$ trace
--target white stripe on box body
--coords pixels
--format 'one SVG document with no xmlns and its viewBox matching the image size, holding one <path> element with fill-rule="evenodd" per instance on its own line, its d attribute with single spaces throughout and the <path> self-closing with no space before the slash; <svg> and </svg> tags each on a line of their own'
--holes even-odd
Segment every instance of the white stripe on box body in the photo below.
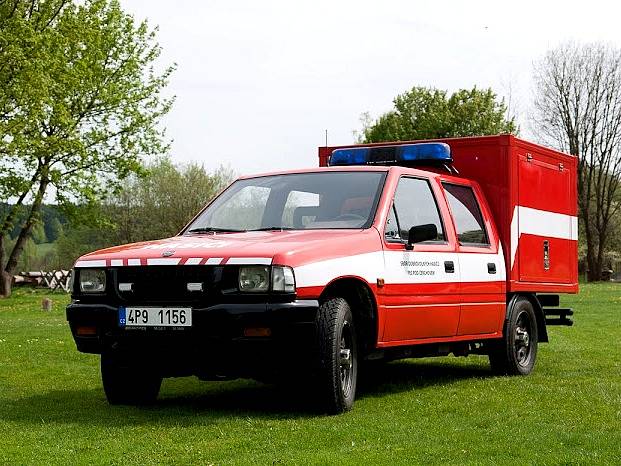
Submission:
<svg viewBox="0 0 621 466">
<path fill-rule="evenodd" d="M 272 258 L 258 257 L 239 257 L 235 258 L 229 258 L 226 262 L 227 265 L 270 265 L 272 262 Z"/>
<path fill-rule="evenodd" d="M 220 265 L 222 262 L 223 258 L 210 258 L 206 261 L 205 265 Z"/>
<path fill-rule="evenodd" d="M 75 266 L 76 268 L 80 267 L 106 267 L 106 260 L 81 260 L 76 262 Z"/>
<path fill-rule="evenodd" d="M 118 267 L 123 266 L 123 260 L 121 259 L 112 259 L 111 262 L 111 266 L 114 267 Z"/>
<path fill-rule="evenodd" d="M 147 258 L 147 265 L 178 265 L 181 259 L 182 258 Z"/>
<path fill-rule="evenodd" d="M 198 265 L 204 259 L 202 258 L 189 258 L 185 261 L 184 265 Z"/>
<path fill-rule="evenodd" d="M 517 251 L 520 235 L 525 234 L 576 241 L 578 240 L 578 218 L 574 216 L 520 206 L 514 208 L 511 224 L 511 268 L 513 268 Z"/>
<path fill-rule="evenodd" d="M 140 266 L 141 264 L 141 263 L 140 259 L 128 259 L 127 263 L 129 267 L 130 266 Z"/>
</svg>

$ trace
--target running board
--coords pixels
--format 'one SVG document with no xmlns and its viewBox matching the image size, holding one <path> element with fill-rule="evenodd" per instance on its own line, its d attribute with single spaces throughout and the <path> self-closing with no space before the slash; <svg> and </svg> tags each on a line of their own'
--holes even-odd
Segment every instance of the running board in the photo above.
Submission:
<svg viewBox="0 0 621 466">
<path fill-rule="evenodd" d="M 544 313 L 546 317 L 546 324 L 549 325 L 572 326 L 574 321 L 567 317 L 573 315 L 573 309 L 569 308 L 543 308 Z"/>
</svg>

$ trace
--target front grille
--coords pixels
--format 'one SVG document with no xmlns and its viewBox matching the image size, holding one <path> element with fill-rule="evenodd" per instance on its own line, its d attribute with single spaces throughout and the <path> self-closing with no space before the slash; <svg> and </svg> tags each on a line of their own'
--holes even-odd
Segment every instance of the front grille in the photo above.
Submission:
<svg viewBox="0 0 621 466">
<path fill-rule="evenodd" d="M 194 302 L 198 301 L 214 303 L 219 301 L 223 291 L 227 288 L 226 283 L 232 281 L 232 286 L 235 286 L 235 274 L 230 271 L 225 272 L 222 266 L 147 266 L 145 267 L 123 267 L 116 269 L 115 278 L 115 284 L 117 291 L 120 283 L 132 283 L 132 291 L 118 291 L 119 296 L 126 302 L 134 303 L 169 302 Z M 187 283 L 203 283 L 203 291 L 187 291 Z"/>
</svg>

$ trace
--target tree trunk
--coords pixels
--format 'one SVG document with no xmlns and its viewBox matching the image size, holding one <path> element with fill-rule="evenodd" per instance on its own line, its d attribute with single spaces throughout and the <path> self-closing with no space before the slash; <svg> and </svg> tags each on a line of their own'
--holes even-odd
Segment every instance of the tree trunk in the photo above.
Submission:
<svg viewBox="0 0 621 466">
<path fill-rule="evenodd" d="M 26 241 L 29 237 L 33 227 L 37 219 L 45 194 L 49 181 L 47 178 L 47 173 L 44 174 L 30 209 L 27 219 L 22 227 L 18 237 L 5 265 L 3 270 L 0 270 L 0 297 L 8 297 L 11 293 L 12 277 L 17 267 L 18 261 L 23 251 Z"/>
<path fill-rule="evenodd" d="M 586 243 L 586 254 L 587 280 L 590 282 L 600 280 L 601 274 L 597 267 L 596 260 L 596 248 L 594 242 L 594 234 L 592 225 L 589 222 L 589 213 L 588 208 L 581 206 L 580 213 L 583 219 L 585 228 L 584 229 L 584 240 Z"/>
<path fill-rule="evenodd" d="M 598 236 L 598 245 L 596 259 L 596 266 L 599 273 L 598 281 L 602 280 L 604 275 L 603 273 L 604 269 L 605 253 L 605 247 L 607 238 L 606 237 L 607 227 L 604 227 Z"/>
<path fill-rule="evenodd" d="M 2 270 L 0 270 L 0 298 L 6 298 L 10 297 L 11 293 L 12 275 L 9 274 Z"/>
<path fill-rule="evenodd" d="M 590 282 L 599 281 L 601 277 L 601 273 L 598 268 L 596 257 L 593 250 L 595 248 L 587 246 L 587 280 Z"/>
</svg>

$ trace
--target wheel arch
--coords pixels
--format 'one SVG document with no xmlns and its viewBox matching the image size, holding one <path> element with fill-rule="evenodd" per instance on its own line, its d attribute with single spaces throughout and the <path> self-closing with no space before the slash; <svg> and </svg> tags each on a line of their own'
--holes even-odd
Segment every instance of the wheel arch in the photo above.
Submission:
<svg viewBox="0 0 621 466">
<path fill-rule="evenodd" d="M 541 342 L 547 342 L 549 341 L 545 319 L 545 315 L 542 306 L 534 293 L 517 293 L 510 296 L 507 306 L 507 311 L 505 321 L 506 321 L 513 307 L 520 297 L 527 299 L 531 304 L 535 313 L 537 325 L 538 341 Z"/>
<path fill-rule="evenodd" d="M 374 292 L 366 281 L 360 277 L 352 276 L 348 276 L 335 279 L 328 284 L 323 290 L 319 298 L 319 302 L 322 303 L 328 299 L 334 297 L 341 297 L 347 301 L 351 308 L 354 319 L 361 323 L 356 325 L 356 331 L 360 347 L 363 356 L 373 350 L 377 341 L 378 333 L 378 319 L 377 304 Z"/>
</svg>

